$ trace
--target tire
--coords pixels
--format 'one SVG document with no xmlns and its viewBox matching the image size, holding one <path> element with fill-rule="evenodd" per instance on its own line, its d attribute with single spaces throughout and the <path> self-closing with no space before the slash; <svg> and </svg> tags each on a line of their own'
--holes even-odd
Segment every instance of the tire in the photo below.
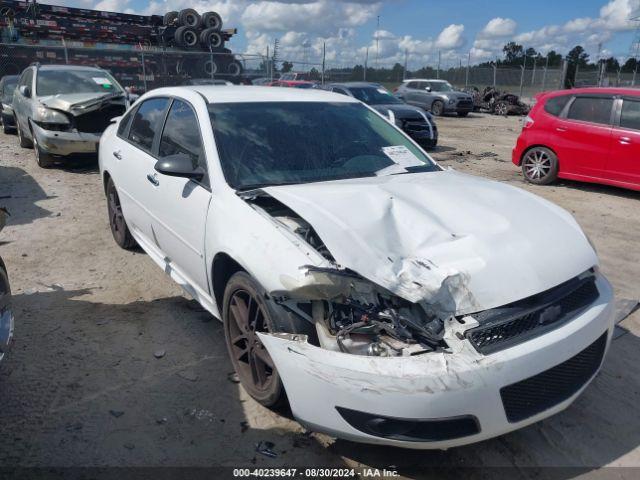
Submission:
<svg viewBox="0 0 640 480">
<path fill-rule="evenodd" d="M 168 26 L 168 25 L 172 25 L 177 21 L 179 13 L 178 11 L 170 11 L 166 13 L 165 13 L 163 17 L 163 25 Z"/>
<path fill-rule="evenodd" d="M 178 14 L 178 25 L 190 27 L 197 29 L 201 24 L 202 20 L 200 14 L 196 10 L 189 8 L 181 10 Z"/>
<path fill-rule="evenodd" d="M 212 28 L 216 30 L 221 30 L 222 26 L 222 20 L 219 14 L 210 10 L 209 12 L 205 12 L 202 16 L 202 24 L 203 28 L 207 29 Z"/>
<path fill-rule="evenodd" d="M 457 115 L 460 117 L 467 117 L 469 113 L 470 112 L 457 112 Z"/>
<path fill-rule="evenodd" d="M 42 149 L 39 145 L 37 141 L 37 137 L 33 134 L 33 143 L 35 155 L 36 162 L 39 167 L 47 169 L 52 167 L 55 163 L 53 157 L 47 152 Z"/>
<path fill-rule="evenodd" d="M 301 333 L 305 330 L 304 320 L 299 320 L 292 315 L 277 315 L 267 299 L 267 292 L 250 276 L 244 272 L 237 272 L 229 280 L 225 288 L 223 304 L 223 324 L 227 347 L 232 363 L 241 383 L 249 395 L 266 407 L 278 407 L 283 405 L 286 400 L 283 384 L 272 360 L 255 333 L 259 331 Z"/>
<path fill-rule="evenodd" d="M 201 32 L 199 37 L 201 46 L 207 50 L 211 49 L 212 50 L 223 48 L 225 43 L 224 39 L 218 30 L 213 28 L 207 28 Z"/>
<path fill-rule="evenodd" d="M 21 129 L 17 119 L 16 117 L 16 125 L 19 143 L 20 147 L 25 148 L 30 148 L 34 147 L 32 141 L 24 137 L 22 133 L 22 129 Z"/>
<path fill-rule="evenodd" d="M 234 60 L 230 62 L 227 66 L 227 73 L 232 76 L 236 77 L 241 75 L 243 71 L 243 67 L 241 63 L 237 60 L 234 59 Z"/>
<path fill-rule="evenodd" d="M 558 159 L 555 153 L 546 147 L 533 147 L 525 152 L 522 158 L 521 165 L 522 170 L 525 180 L 536 185 L 547 185 L 553 182 L 557 179 L 558 171 Z"/>
<path fill-rule="evenodd" d="M 494 112 L 493 112 L 495 115 L 506 116 L 508 115 L 508 105 L 505 101 L 500 101 L 495 104 L 494 108 Z"/>
<path fill-rule="evenodd" d="M 431 113 L 436 116 L 440 116 L 443 114 L 444 110 L 444 104 L 441 100 L 437 100 L 432 103 L 431 108 Z"/>
<path fill-rule="evenodd" d="M 122 210 L 118 194 L 113 180 L 110 177 L 107 182 L 106 192 L 107 196 L 107 202 L 109 222 L 112 234 L 115 241 L 120 247 L 126 250 L 131 250 L 137 247 L 137 243 L 131 234 L 126 223 Z"/>
<path fill-rule="evenodd" d="M 203 74 L 208 77 L 210 77 L 214 75 L 218 72 L 218 63 L 214 60 L 208 60 L 203 63 L 202 70 L 203 68 Z"/>
<path fill-rule="evenodd" d="M 197 46 L 198 42 L 198 34 L 194 28 L 185 26 L 181 26 L 176 29 L 174 38 L 176 45 L 181 47 L 188 48 L 192 48 Z"/>
<path fill-rule="evenodd" d="M 6 134 L 11 134 L 15 133 L 15 127 L 6 125 L 6 122 L 3 122 L 3 133 Z"/>
</svg>

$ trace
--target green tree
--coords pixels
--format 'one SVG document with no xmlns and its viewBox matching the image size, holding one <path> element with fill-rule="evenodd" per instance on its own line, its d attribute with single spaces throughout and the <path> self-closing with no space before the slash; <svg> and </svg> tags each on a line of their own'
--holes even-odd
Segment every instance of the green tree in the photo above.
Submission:
<svg viewBox="0 0 640 480">
<path fill-rule="evenodd" d="M 628 58 L 622 67 L 622 72 L 629 73 L 634 72 L 638 66 L 639 61 L 635 58 Z"/>
<path fill-rule="evenodd" d="M 521 59 L 524 53 L 524 47 L 514 42 L 508 42 L 503 48 L 504 59 L 503 63 L 507 65 L 513 65 L 517 64 L 522 63 Z"/>
<path fill-rule="evenodd" d="M 581 68 L 587 66 L 589 61 L 589 54 L 585 51 L 583 47 L 578 45 L 571 49 L 565 58 L 573 65 L 577 65 Z"/>
<path fill-rule="evenodd" d="M 293 63 L 286 61 L 285 60 L 282 64 L 281 72 L 284 73 L 291 72 L 293 68 Z"/>
</svg>

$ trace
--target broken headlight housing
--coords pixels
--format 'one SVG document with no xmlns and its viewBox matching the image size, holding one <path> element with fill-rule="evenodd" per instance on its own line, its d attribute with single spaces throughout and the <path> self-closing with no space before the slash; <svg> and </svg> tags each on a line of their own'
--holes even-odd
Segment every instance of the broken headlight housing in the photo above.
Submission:
<svg viewBox="0 0 640 480">
<path fill-rule="evenodd" d="M 72 129 L 72 124 L 68 116 L 62 112 L 48 108 L 43 105 L 39 105 L 36 110 L 33 120 L 35 124 L 46 130 L 59 131 L 68 131 Z"/>
</svg>

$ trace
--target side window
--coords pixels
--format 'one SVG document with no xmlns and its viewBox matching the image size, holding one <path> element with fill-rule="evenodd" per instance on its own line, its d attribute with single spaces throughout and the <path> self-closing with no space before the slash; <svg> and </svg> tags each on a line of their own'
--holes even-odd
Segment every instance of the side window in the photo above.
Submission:
<svg viewBox="0 0 640 480">
<path fill-rule="evenodd" d="M 570 99 L 572 95 L 564 95 L 562 96 L 554 97 L 549 99 L 545 102 L 544 109 L 546 112 L 554 116 L 559 116 L 562 111 Z"/>
<path fill-rule="evenodd" d="M 194 168 L 200 167 L 207 172 L 206 160 L 203 149 L 198 121 L 195 113 L 187 103 L 179 100 L 174 100 L 170 110 L 165 124 L 160 142 L 159 153 L 160 158 L 178 154 L 182 154 L 186 155 L 190 158 Z"/>
<path fill-rule="evenodd" d="M 333 90 L 333 92 L 338 93 L 344 95 L 348 95 L 346 91 L 344 89 L 336 87 L 334 87 Z"/>
<path fill-rule="evenodd" d="M 418 82 L 408 82 L 406 86 L 410 89 L 417 89 L 418 87 Z"/>
<path fill-rule="evenodd" d="M 567 116 L 569 119 L 582 121 L 600 124 L 609 125 L 611 117 L 611 111 L 613 103 L 613 98 L 607 98 L 583 97 L 577 97 L 572 104 L 570 108 Z"/>
<path fill-rule="evenodd" d="M 121 137 L 125 137 L 124 136 L 134 115 L 134 110 L 132 110 L 123 117 L 120 122 L 117 131 L 117 135 Z"/>
<path fill-rule="evenodd" d="M 620 120 L 620 127 L 632 129 L 636 130 L 640 130 L 640 101 L 636 101 L 627 99 L 624 99 L 622 107 L 621 115 Z"/>
<path fill-rule="evenodd" d="M 32 89 L 33 71 L 33 70 L 34 69 L 30 68 L 25 71 L 20 79 L 20 81 L 19 85 L 22 86 L 27 86 Z"/>
<path fill-rule="evenodd" d="M 143 102 L 139 107 L 134 115 L 128 137 L 130 141 L 145 150 L 151 151 L 155 134 L 161 126 L 161 122 L 168 102 L 168 98 L 153 98 Z"/>
</svg>

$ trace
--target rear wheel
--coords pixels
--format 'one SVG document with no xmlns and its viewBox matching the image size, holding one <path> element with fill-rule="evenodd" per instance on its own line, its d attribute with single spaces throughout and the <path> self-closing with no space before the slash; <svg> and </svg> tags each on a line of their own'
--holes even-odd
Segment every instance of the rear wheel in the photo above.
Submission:
<svg viewBox="0 0 640 480">
<path fill-rule="evenodd" d="M 497 115 L 506 116 L 508 115 L 508 107 L 507 103 L 503 101 L 498 101 L 500 102 L 497 102 L 494 109 L 494 113 Z"/>
<path fill-rule="evenodd" d="M 219 31 L 222 27 L 222 20 L 219 14 L 215 12 L 211 11 L 209 12 L 205 12 L 202 17 L 202 24 L 205 29 L 209 28 L 213 28 Z"/>
<path fill-rule="evenodd" d="M 224 46 L 224 40 L 222 36 L 218 30 L 214 28 L 207 28 L 200 33 L 200 42 L 203 47 L 207 49 L 213 49 L 213 50 L 221 48 Z"/>
<path fill-rule="evenodd" d="M 106 188 L 107 194 L 107 201 L 109 221 L 112 234 L 115 241 L 120 247 L 126 250 L 130 250 L 136 247 L 137 243 L 131 234 L 124 218 L 118 194 L 113 180 L 109 177 Z"/>
<path fill-rule="evenodd" d="M 434 101 L 431 107 L 431 113 L 436 116 L 440 116 L 443 114 L 444 110 L 444 105 L 442 101 L 438 100 Z"/>
<path fill-rule="evenodd" d="M 175 11 L 170 11 L 166 13 L 165 12 L 163 19 L 163 25 L 168 26 L 168 25 L 172 25 L 177 21 L 179 12 Z"/>
<path fill-rule="evenodd" d="M 192 48 L 198 45 L 198 34 L 194 28 L 185 26 L 181 26 L 176 29 L 174 38 L 177 46 L 188 48 Z"/>
<path fill-rule="evenodd" d="M 234 59 L 234 60 L 229 63 L 227 67 L 227 73 L 233 77 L 236 77 L 241 75 L 243 70 L 243 66 L 242 65 L 239 61 Z"/>
<path fill-rule="evenodd" d="M 521 164 L 522 171 L 526 180 L 534 184 L 543 185 L 549 184 L 557 179 L 558 169 L 558 159 L 554 152 L 547 148 L 543 147 L 533 147 L 524 154 Z"/>
<path fill-rule="evenodd" d="M 178 15 L 178 22 L 181 26 L 185 26 L 194 28 L 198 28 L 201 24 L 201 18 L 199 14 L 196 10 L 189 8 L 180 11 Z"/>
</svg>

